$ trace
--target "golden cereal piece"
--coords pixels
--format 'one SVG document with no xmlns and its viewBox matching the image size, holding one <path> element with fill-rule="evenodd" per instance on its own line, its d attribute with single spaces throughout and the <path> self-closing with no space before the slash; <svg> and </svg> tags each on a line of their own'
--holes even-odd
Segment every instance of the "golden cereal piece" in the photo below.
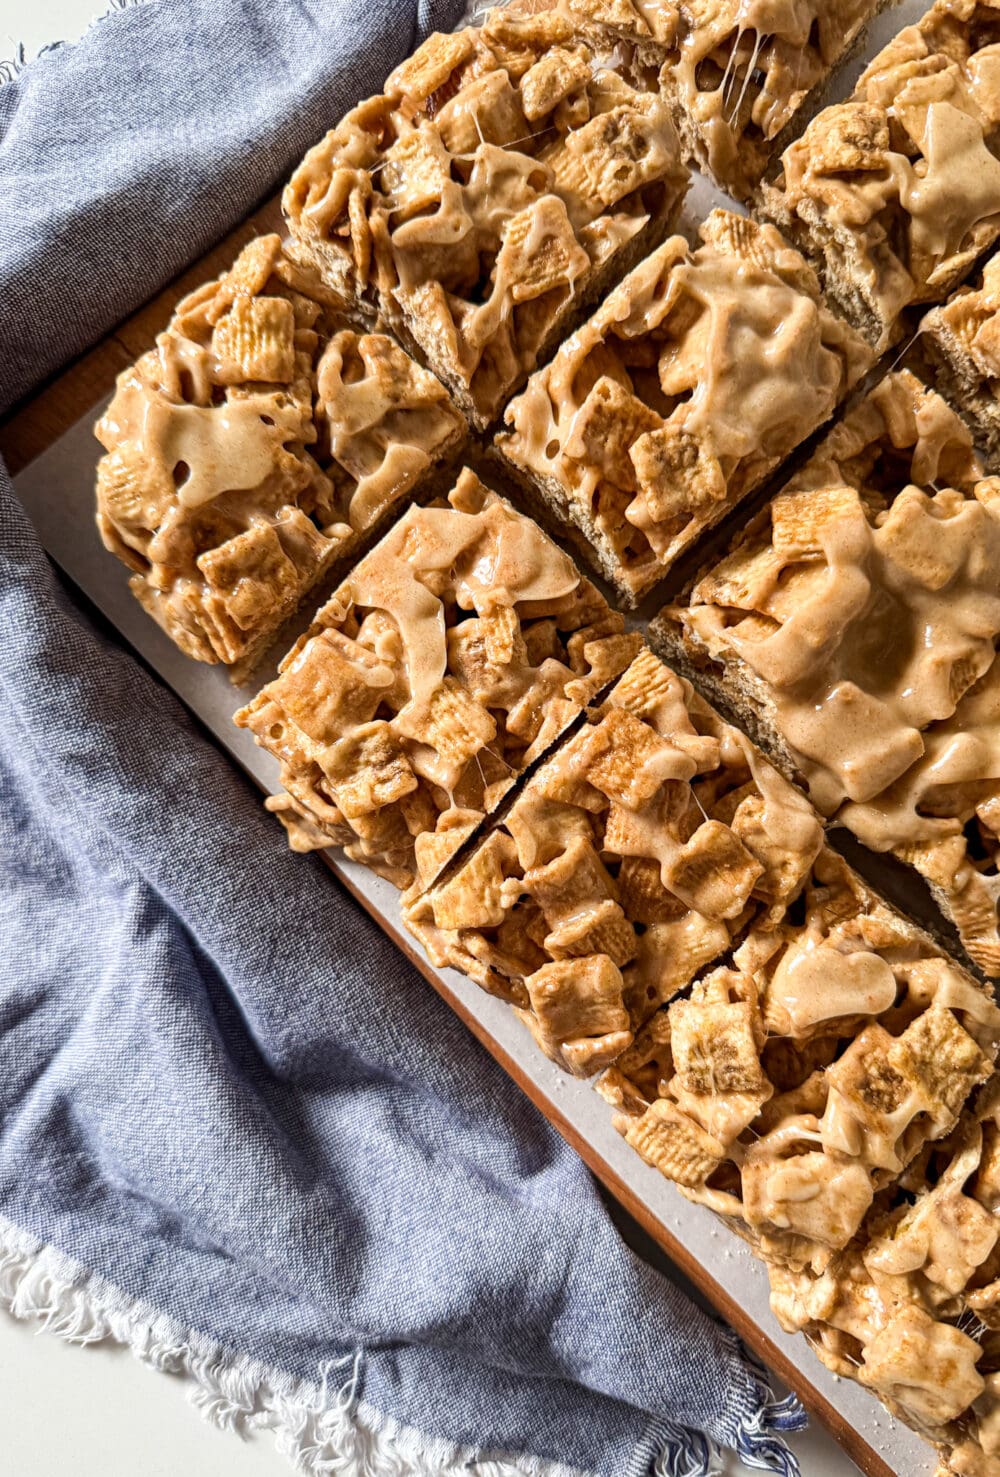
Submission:
<svg viewBox="0 0 1000 1477">
<path fill-rule="evenodd" d="M 629 1124 L 624 1137 L 644 1160 L 679 1185 L 693 1188 L 703 1184 L 724 1159 L 723 1146 L 666 1100 L 659 1098 L 651 1104 L 641 1118 Z"/>
<path fill-rule="evenodd" d="M 606 955 L 590 955 L 582 958 L 547 964 L 527 978 L 526 984 L 539 1040 L 553 1058 L 562 1061 L 575 1075 L 588 1076 L 602 1069 L 632 1041 L 628 1018 L 622 1003 L 622 980 L 620 972 Z"/>
<path fill-rule="evenodd" d="M 293 306 L 287 299 L 274 297 L 238 297 L 228 312 L 215 325 L 212 338 L 212 348 L 219 361 L 219 378 L 222 385 L 257 381 L 287 383 L 295 376 L 295 323 Z"/>
<path fill-rule="evenodd" d="M 529 122 L 534 122 L 552 112 L 561 102 L 590 81 L 591 72 L 584 54 L 561 47 L 554 47 L 532 66 L 521 79 L 520 92 L 524 113 Z"/>
<path fill-rule="evenodd" d="M 727 1004 L 705 1004 L 693 1001 L 677 1001 L 669 1007 L 672 1049 L 677 1075 L 677 1085 L 687 1092 L 710 1096 L 717 1093 L 758 1093 L 767 1083 L 760 1064 L 753 1028 L 751 1004 L 744 1001 Z"/>
<path fill-rule="evenodd" d="M 405 61 L 399 65 L 386 81 L 385 90 L 389 97 L 401 95 L 415 102 L 422 102 L 440 88 L 456 69 L 472 55 L 474 48 L 474 38 L 468 31 L 453 33 L 434 33 Z"/>
<path fill-rule="evenodd" d="M 352 821 L 393 804 L 416 789 L 418 782 L 399 739 L 387 722 L 380 720 L 358 727 L 332 745 L 324 755 L 322 767 L 327 775 L 337 805 L 347 820 Z"/>
<path fill-rule="evenodd" d="M 975 1365 L 981 1353 L 977 1342 L 958 1330 L 934 1319 L 917 1307 L 904 1307 L 865 1347 L 859 1381 L 904 1408 L 911 1416 L 939 1427 L 963 1412 L 986 1387 Z"/>
<path fill-rule="evenodd" d="M 642 497 L 650 517 L 659 523 L 684 516 L 724 499 L 726 494 L 726 483 L 719 461 L 705 441 L 682 429 L 667 425 L 640 436 L 629 449 Z"/>
<path fill-rule="evenodd" d="M 506 289 L 514 303 L 528 302 L 552 291 L 571 292 L 573 284 L 588 272 L 589 266 L 588 254 L 578 245 L 563 202 L 550 196 L 513 216 L 508 224 L 496 265 L 496 281 Z"/>
<path fill-rule="evenodd" d="M 764 869 L 728 827 L 715 820 L 705 820 L 682 846 L 676 856 L 662 871 L 665 885 L 692 908 L 710 918 L 733 918 L 740 913 Z"/>
<path fill-rule="evenodd" d="M 806 130 L 804 135 L 814 153 L 814 169 L 821 174 L 849 173 L 858 170 L 878 170 L 885 167 L 890 138 L 888 120 L 883 109 L 859 102 L 845 104 L 820 115 Z"/>
</svg>

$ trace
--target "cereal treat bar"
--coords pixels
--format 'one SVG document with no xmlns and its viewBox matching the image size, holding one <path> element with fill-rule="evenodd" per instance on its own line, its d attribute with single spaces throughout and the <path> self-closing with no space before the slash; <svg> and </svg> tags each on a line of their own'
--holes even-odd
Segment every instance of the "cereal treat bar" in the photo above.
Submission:
<svg viewBox="0 0 1000 1477">
<path fill-rule="evenodd" d="M 590 700 L 629 664 L 641 642 L 538 527 L 464 470 L 446 502 L 410 509 L 342 584 L 280 665 L 280 674 L 235 716 L 280 762 L 283 793 L 266 802 L 285 824 L 292 849 L 303 851 L 336 845 L 401 886 L 429 883 L 485 815 L 495 808 L 518 774 L 541 754 Z"/>
<path fill-rule="evenodd" d="M 659 73 L 661 86 L 672 105 L 683 148 L 723 188 L 739 198 L 748 198 L 784 139 L 801 123 L 801 108 L 858 39 L 866 22 L 881 6 L 882 0 L 804 0 L 775 4 L 766 0 L 617 0 L 566 0 L 566 7 L 587 31 L 605 44 L 629 48 L 634 74 Z"/>
<path fill-rule="evenodd" d="M 842 859 L 825 846 L 811 865 L 800 905 L 779 923 L 754 923 L 730 962 L 700 977 L 688 992 L 657 1011 L 597 1084 L 617 1110 L 615 1124 L 634 1148 L 691 1198 L 722 1214 L 768 1264 L 822 1274 L 857 1233 L 880 1191 L 925 1160 L 927 1147 L 951 1133 L 972 1091 L 991 1076 L 1000 1035 L 1000 1014 L 988 989 L 947 958 L 919 931 L 870 893 Z"/>
<path fill-rule="evenodd" d="M 626 278 L 509 407 L 498 446 L 510 470 L 580 534 L 586 552 L 627 602 L 634 605 L 692 543 L 765 478 L 808 435 L 831 416 L 838 402 L 872 361 L 865 341 L 825 307 L 814 272 L 774 229 L 716 209 L 701 227 L 702 246 L 692 252 L 682 237 L 671 238 Z"/>
<path fill-rule="evenodd" d="M 466 426 L 443 386 L 384 335 L 335 329 L 330 317 L 331 295 L 314 274 L 287 259 L 275 234 L 251 241 L 228 273 L 184 298 L 156 346 L 119 377 L 116 394 L 95 430 L 106 451 L 97 472 L 97 521 L 105 545 L 135 572 L 129 584 L 139 601 L 186 654 L 204 662 L 230 664 L 236 680 L 246 676 L 337 555 L 343 554 L 466 437 Z"/>
<path fill-rule="evenodd" d="M 490 11 L 482 27 L 432 36 L 388 78 L 383 94 L 360 104 L 307 155 L 285 190 L 283 208 L 299 254 L 314 263 L 360 320 L 382 319 L 425 358 L 478 427 L 488 424 L 538 361 L 584 314 L 587 306 L 666 234 L 676 218 L 688 181 L 669 107 L 657 90 L 639 92 L 608 62 L 598 60 L 561 13 L 511 14 Z"/>
<path fill-rule="evenodd" d="M 858 1381 L 876 1393 L 888 1409 L 937 1445 L 943 1458 L 938 1477 L 1000 1477 L 1000 1109 L 1000 1093 L 996 1076 L 945 1141 L 926 1143 L 894 1194 L 880 1196 L 862 1234 L 821 1269 L 777 1267 L 770 1269 L 772 1309 L 787 1332 L 803 1331 L 821 1360 L 838 1375 Z"/>
<path fill-rule="evenodd" d="M 698 579 L 689 597 L 654 621 L 650 639 L 690 676 L 746 724 L 787 774 L 800 776 L 819 811 L 850 829 L 872 850 L 892 853 L 919 870 L 958 929 L 970 956 L 988 973 L 1000 972 L 997 899 L 1000 894 L 1000 671 L 994 659 L 1000 627 L 1000 479 L 983 477 L 967 428 L 941 398 L 904 373 L 891 375 L 833 431 L 812 461 L 743 533 L 727 555 Z"/>
<path fill-rule="evenodd" d="M 940 0 L 917 25 L 906 28 L 871 62 L 848 101 L 825 108 L 783 155 L 781 175 L 760 194 L 760 211 L 789 234 L 817 266 L 828 294 L 874 344 L 883 345 L 893 336 L 901 309 L 908 304 L 941 301 L 1000 232 L 1000 74 L 997 49 L 1000 38 L 1000 0 Z"/>
<path fill-rule="evenodd" d="M 728 952 L 732 939 L 755 920 L 775 927 L 799 891 L 821 847 L 822 829 L 809 804 L 775 772 L 742 734 L 727 725 L 645 647 L 599 709 L 534 773 L 488 839 L 407 908 L 407 923 L 437 966 L 455 966 L 516 1007 L 546 1053 L 568 1071 L 586 1078 L 649 1039 L 661 1006 L 686 988 L 704 967 Z"/>
<path fill-rule="evenodd" d="M 930 359 L 937 382 L 966 413 L 990 454 L 991 465 L 1000 459 L 1000 255 L 995 255 L 986 264 L 977 288 L 960 288 L 944 306 L 931 310 L 922 320 L 920 346 Z"/>
</svg>

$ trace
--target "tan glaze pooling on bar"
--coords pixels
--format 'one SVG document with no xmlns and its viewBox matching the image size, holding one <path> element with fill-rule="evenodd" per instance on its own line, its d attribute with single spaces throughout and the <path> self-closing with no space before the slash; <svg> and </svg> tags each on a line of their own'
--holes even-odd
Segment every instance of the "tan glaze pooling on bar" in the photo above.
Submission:
<svg viewBox="0 0 1000 1477">
<path fill-rule="evenodd" d="M 633 605 L 693 542 L 771 473 L 804 437 L 831 416 L 838 402 L 872 362 L 864 340 L 825 307 L 813 271 L 776 230 L 717 209 L 701 227 L 702 245 L 693 252 L 681 237 L 670 239 L 629 275 L 508 408 L 498 446 L 517 476 L 578 529 L 605 577 Z"/>
<path fill-rule="evenodd" d="M 96 429 L 107 454 L 99 463 L 97 481 L 98 524 L 106 546 L 134 571 L 131 587 L 138 600 L 188 656 L 232 666 L 236 680 L 246 675 L 331 564 L 461 442 L 467 430 L 443 386 L 386 336 L 334 329 L 330 294 L 313 273 L 285 258 L 277 235 L 248 244 L 228 274 L 184 298 L 158 344 L 119 377 L 117 392 Z"/>
</svg>

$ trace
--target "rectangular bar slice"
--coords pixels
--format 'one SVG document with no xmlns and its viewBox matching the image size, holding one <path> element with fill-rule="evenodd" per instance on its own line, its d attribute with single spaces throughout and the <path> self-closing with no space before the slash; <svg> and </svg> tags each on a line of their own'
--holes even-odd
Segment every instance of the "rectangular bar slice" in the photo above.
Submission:
<svg viewBox="0 0 1000 1477">
<path fill-rule="evenodd" d="M 838 1376 L 856 1380 L 876 1393 L 889 1410 L 937 1445 L 943 1462 L 938 1477 L 998 1477 L 1000 1470 L 1000 1092 L 996 1074 L 947 1140 L 926 1146 L 894 1191 L 880 1196 L 861 1234 L 823 1269 L 771 1267 L 772 1309 L 787 1332 L 803 1331 L 818 1356 Z"/>
<path fill-rule="evenodd" d="M 280 760 L 284 793 L 266 802 L 285 824 L 293 850 L 338 846 L 401 886 L 430 881 L 485 815 L 495 808 L 521 771 L 548 747 L 587 702 L 629 664 L 641 642 L 565 555 L 533 524 L 464 470 L 446 502 L 410 509 L 350 574 L 281 663 L 280 673 L 234 719 Z"/>
<path fill-rule="evenodd" d="M 671 103 L 683 148 L 724 189 L 741 199 L 748 198 L 792 130 L 801 125 L 803 106 L 855 44 L 867 20 L 882 7 L 883 0 L 802 0 L 778 6 L 765 0 L 569 0 L 565 6 L 600 43 L 629 48 L 636 74 L 659 73 L 660 85 Z"/>
<path fill-rule="evenodd" d="M 1000 853 L 1000 668 L 995 659 L 1000 626 L 1000 479 L 984 478 L 967 428 L 940 397 L 906 373 L 891 375 L 833 431 L 807 466 L 695 584 L 691 594 L 652 623 L 651 641 L 748 727 L 787 774 L 800 777 L 820 811 L 851 830 L 871 850 L 892 853 L 922 873 L 974 960 L 988 973 L 1000 972 L 997 908 Z"/>
<path fill-rule="evenodd" d="M 832 415 L 839 400 L 869 366 L 872 356 L 863 339 L 825 307 L 814 273 L 775 229 L 717 209 L 701 227 L 702 246 L 692 252 L 682 237 L 671 238 L 626 278 L 507 409 L 507 426 L 497 443 L 510 470 L 581 536 L 592 560 L 629 604 L 635 604 L 694 540 L 765 479 L 800 442 Z"/>
<path fill-rule="evenodd" d="M 706 964 L 727 954 L 734 938 L 754 920 L 778 925 L 820 850 L 823 831 L 811 807 L 762 757 L 742 734 L 727 725 L 645 647 L 599 709 L 530 776 L 513 805 L 471 856 L 408 907 L 406 922 L 436 965 L 456 967 L 517 1008 L 547 1055 L 574 1074 L 589 1077 L 630 1048 L 660 1007 L 688 986 Z"/>
<path fill-rule="evenodd" d="M 330 293 L 312 273 L 285 258 L 276 234 L 248 244 L 230 271 L 186 297 L 154 347 L 120 376 L 114 398 L 95 429 L 106 451 L 97 472 L 97 521 L 105 545 L 135 572 L 129 584 L 137 599 L 186 654 L 204 662 L 230 664 L 236 681 L 248 673 L 335 558 L 345 553 L 464 441 L 468 428 L 441 384 L 384 335 L 334 329 Z"/>
<path fill-rule="evenodd" d="M 870 63 L 848 101 L 824 108 L 783 155 L 781 175 L 760 191 L 760 210 L 799 245 L 819 271 L 827 293 L 874 344 L 884 345 L 893 337 L 900 311 L 908 304 L 942 301 L 1000 231 L 1000 12 L 996 0 L 939 0 L 916 25 L 906 28 Z"/>
<path fill-rule="evenodd" d="M 946 304 L 929 312 L 922 321 L 919 346 L 931 361 L 939 385 L 966 414 L 989 453 L 992 466 L 1000 459 L 1000 255 L 995 255 L 986 263 L 977 287 L 961 287 Z"/>
<path fill-rule="evenodd" d="M 563 13 L 511 14 L 489 11 L 482 27 L 432 36 L 387 79 L 384 93 L 359 105 L 308 154 L 285 190 L 283 208 L 299 254 L 313 263 L 362 321 L 380 318 L 425 358 L 477 426 L 488 425 L 523 378 L 604 290 L 668 232 L 677 216 L 688 182 L 669 108 L 657 91 L 638 91 L 609 62 L 597 59 Z"/>
</svg>

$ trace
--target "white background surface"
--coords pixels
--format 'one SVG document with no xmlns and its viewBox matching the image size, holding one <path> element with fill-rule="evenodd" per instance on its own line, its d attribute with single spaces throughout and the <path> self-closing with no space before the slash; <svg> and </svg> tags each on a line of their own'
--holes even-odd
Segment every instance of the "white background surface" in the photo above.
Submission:
<svg viewBox="0 0 1000 1477">
<path fill-rule="evenodd" d="M 107 1347 L 75 1349 L 37 1331 L 38 1325 L 0 1317 L 0 1466 L 11 1477 L 55 1477 L 71 1472 L 77 1477 L 236 1477 L 279 1477 L 291 1470 L 266 1433 L 248 1441 L 212 1429 L 185 1403 L 183 1382 L 145 1370 L 126 1351 Z M 92 0 L 43 0 L 30 6 L 23 0 L 0 0 L 0 61 L 15 55 L 22 42 L 29 57 L 48 41 L 74 39 L 80 35 L 99 6 Z M 856 1470 L 823 1432 L 815 1430 L 793 1441 L 806 1477 L 848 1477 Z M 747 1470 L 733 1465 L 733 1475 Z"/>
<path fill-rule="evenodd" d="M 7 1477 L 157 1477 L 288 1477 L 293 1469 L 274 1449 L 272 1436 L 263 1432 L 246 1441 L 210 1427 L 186 1404 L 182 1381 L 144 1369 L 126 1351 L 100 1348 L 75 1349 L 0 1314 L 0 1468 Z M 818 1431 L 793 1440 L 806 1477 L 856 1477 L 856 1468 Z M 755 1477 L 740 1466 L 732 1466 L 729 1473 Z"/>
</svg>

